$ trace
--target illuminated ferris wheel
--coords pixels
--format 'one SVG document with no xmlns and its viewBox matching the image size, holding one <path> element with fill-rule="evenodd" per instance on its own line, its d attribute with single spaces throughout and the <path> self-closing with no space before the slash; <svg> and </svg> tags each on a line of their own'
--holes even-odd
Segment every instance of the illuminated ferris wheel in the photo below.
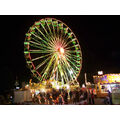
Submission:
<svg viewBox="0 0 120 120">
<path fill-rule="evenodd" d="M 28 33 L 26 33 L 26 38 L 24 44 L 25 47 L 24 52 L 27 63 L 31 70 L 31 71 L 35 77 L 37 77 L 40 81 L 47 80 L 54 80 L 60 82 L 64 84 L 69 83 L 73 83 L 73 84 L 77 83 L 77 78 L 80 72 L 82 65 L 82 55 L 80 46 L 78 41 L 75 35 L 69 27 L 65 24 L 59 20 L 52 18 L 44 18 L 46 19 L 42 19 L 39 21 L 35 22 L 33 26 L 29 29 Z"/>
</svg>

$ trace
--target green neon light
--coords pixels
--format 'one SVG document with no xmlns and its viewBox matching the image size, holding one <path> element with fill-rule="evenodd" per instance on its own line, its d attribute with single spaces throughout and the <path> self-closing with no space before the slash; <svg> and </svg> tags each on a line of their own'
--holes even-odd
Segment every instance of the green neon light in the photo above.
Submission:
<svg viewBox="0 0 120 120">
<path fill-rule="evenodd" d="M 26 36 L 31 36 L 31 34 L 30 33 L 26 33 Z"/>
<path fill-rule="evenodd" d="M 34 34 L 35 32 L 36 31 L 31 31 L 31 34 Z"/>
<path fill-rule="evenodd" d="M 28 64 L 33 63 L 31 61 L 27 61 Z"/>
<path fill-rule="evenodd" d="M 58 24 L 59 27 L 62 27 L 64 25 L 62 24 Z"/>
<path fill-rule="evenodd" d="M 31 37 L 28 37 L 27 40 L 31 40 Z"/>
<path fill-rule="evenodd" d="M 35 70 L 30 70 L 34 73 L 37 71 Z"/>
<path fill-rule="evenodd" d="M 33 27 L 30 27 L 30 30 L 35 30 L 35 29 L 34 25 Z"/>
<path fill-rule="evenodd" d="M 47 19 L 48 22 L 52 22 L 52 19 Z"/>
<path fill-rule="evenodd" d="M 74 48 L 77 50 L 80 48 L 76 47 Z"/>
<path fill-rule="evenodd" d="M 25 54 L 28 54 L 30 52 L 28 51 L 24 51 Z"/>
<path fill-rule="evenodd" d="M 24 42 L 24 45 L 28 45 L 30 43 L 28 42 Z"/>
<path fill-rule="evenodd" d="M 75 44 L 77 42 L 73 41 L 72 43 Z"/>
<path fill-rule="evenodd" d="M 40 22 L 35 22 L 35 25 L 40 25 Z"/>
</svg>

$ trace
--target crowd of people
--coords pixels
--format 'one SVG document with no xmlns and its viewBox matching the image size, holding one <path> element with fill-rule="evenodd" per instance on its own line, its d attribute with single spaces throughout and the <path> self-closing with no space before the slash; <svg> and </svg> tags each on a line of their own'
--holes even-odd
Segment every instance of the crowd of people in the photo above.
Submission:
<svg viewBox="0 0 120 120">
<path fill-rule="evenodd" d="M 33 101 L 33 102 L 37 102 L 37 104 L 48 105 L 65 105 L 69 104 L 73 105 L 88 104 L 95 104 L 94 99 L 94 95 L 93 90 L 86 89 L 82 90 L 84 89 L 78 89 L 70 91 L 62 89 L 59 90 L 53 89 L 52 92 L 40 92 L 40 93 L 36 95 L 37 94 L 34 94 Z"/>
</svg>

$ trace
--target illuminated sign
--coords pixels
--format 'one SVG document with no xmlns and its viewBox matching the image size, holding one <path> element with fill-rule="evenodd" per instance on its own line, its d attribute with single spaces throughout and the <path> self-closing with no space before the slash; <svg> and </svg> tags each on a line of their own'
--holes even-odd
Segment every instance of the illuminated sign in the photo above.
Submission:
<svg viewBox="0 0 120 120">
<path fill-rule="evenodd" d="M 113 82 L 120 82 L 120 74 L 108 74 L 107 77 L 108 81 Z"/>
<path fill-rule="evenodd" d="M 100 75 L 96 76 L 93 76 L 94 82 L 96 83 L 100 82 L 101 83 L 111 83 L 120 82 L 120 74 L 107 74 L 103 75 L 99 76 Z"/>
</svg>

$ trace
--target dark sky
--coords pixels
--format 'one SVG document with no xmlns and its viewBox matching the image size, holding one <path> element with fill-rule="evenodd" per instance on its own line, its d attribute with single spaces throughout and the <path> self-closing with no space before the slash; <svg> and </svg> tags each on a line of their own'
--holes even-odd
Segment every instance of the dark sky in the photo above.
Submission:
<svg viewBox="0 0 120 120">
<path fill-rule="evenodd" d="M 1 48 L 0 46 L 1 51 L 0 56 L 1 60 L 0 64 L 1 68 L 1 89 L 6 89 L 12 85 L 15 81 L 16 76 L 18 76 L 19 81 L 23 81 L 29 79 L 30 75 L 29 76 L 30 71 L 26 66 L 26 64 L 24 56 L 24 44 L 25 34 L 28 30 L 30 26 L 31 26 L 35 23 L 34 22 L 46 17 L 52 17 L 60 20 L 67 24 L 70 27 L 77 37 L 79 41 L 82 50 L 83 60 L 82 70 L 80 75 L 78 79 L 81 81 L 84 81 L 84 72 L 86 72 L 88 76 L 88 81 L 92 81 L 92 75 L 97 74 L 98 69 L 99 70 L 103 70 L 104 73 L 120 73 L 120 20 L 120 16 L 74 16 L 76 15 L 70 16 L 52 16 L 48 15 L 44 16 L 13 16 L 9 15 L 11 16 L 0 16 L 0 40 Z"/>
</svg>

